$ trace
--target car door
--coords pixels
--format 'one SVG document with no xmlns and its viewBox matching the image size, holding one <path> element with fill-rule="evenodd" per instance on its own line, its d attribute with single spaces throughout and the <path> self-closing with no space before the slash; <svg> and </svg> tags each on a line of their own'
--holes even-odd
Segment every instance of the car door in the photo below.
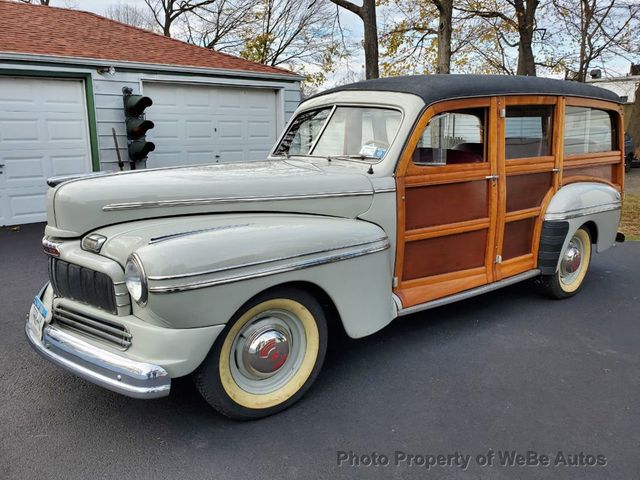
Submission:
<svg viewBox="0 0 640 480">
<path fill-rule="evenodd" d="M 396 171 L 398 215 L 397 255 L 395 269 L 394 292 L 401 300 L 405 308 L 486 284 L 494 280 L 494 268 L 499 199 L 498 180 L 498 98 L 480 98 L 449 101 L 433 105 L 425 111 L 409 139 Z"/>
<path fill-rule="evenodd" d="M 499 280 L 536 268 L 538 246 L 545 208 L 558 187 L 561 161 L 560 144 L 562 121 L 557 96 L 512 96 L 499 98 L 498 136 L 499 140 L 498 161 L 499 188 L 498 193 L 498 214 L 496 232 L 495 280 Z"/>
</svg>

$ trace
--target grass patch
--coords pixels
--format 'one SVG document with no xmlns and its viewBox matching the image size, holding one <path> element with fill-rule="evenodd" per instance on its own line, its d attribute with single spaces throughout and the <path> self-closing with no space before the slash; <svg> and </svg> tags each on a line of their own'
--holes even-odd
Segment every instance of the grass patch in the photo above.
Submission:
<svg viewBox="0 0 640 480">
<path fill-rule="evenodd" d="M 622 212 L 622 217 L 620 227 L 620 231 L 625 234 L 627 240 L 640 240 L 640 195 L 632 194 L 625 194 Z"/>
</svg>

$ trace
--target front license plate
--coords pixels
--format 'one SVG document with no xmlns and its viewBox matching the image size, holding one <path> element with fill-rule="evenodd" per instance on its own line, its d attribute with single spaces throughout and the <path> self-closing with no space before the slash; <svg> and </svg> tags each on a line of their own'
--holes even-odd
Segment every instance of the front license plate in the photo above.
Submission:
<svg viewBox="0 0 640 480">
<path fill-rule="evenodd" d="M 34 330 L 37 334 L 39 338 L 42 336 L 42 330 L 48 313 L 47 309 L 39 298 L 35 297 L 34 299 L 32 313 L 30 321 Z"/>
</svg>

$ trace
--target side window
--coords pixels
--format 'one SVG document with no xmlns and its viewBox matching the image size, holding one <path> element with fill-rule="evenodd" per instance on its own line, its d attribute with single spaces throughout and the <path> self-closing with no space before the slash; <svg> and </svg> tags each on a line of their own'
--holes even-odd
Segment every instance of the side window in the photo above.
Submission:
<svg viewBox="0 0 640 480">
<path fill-rule="evenodd" d="M 615 133 L 615 125 L 614 121 L 615 117 L 606 111 L 592 108 L 567 106 L 565 111 L 564 140 L 564 155 L 604 152 L 610 151 L 618 149 Z"/>
<path fill-rule="evenodd" d="M 456 164 L 481 163 L 485 161 L 485 121 L 487 108 L 447 112 L 434 116 L 425 128 L 412 157 L 414 164 L 424 166 L 439 166 Z"/>
<path fill-rule="evenodd" d="M 505 137 L 505 159 L 514 159 L 547 156 L 552 154 L 552 129 L 553 107 L 549 106 L 511 106 L 506 108 Z"/>
</svg>

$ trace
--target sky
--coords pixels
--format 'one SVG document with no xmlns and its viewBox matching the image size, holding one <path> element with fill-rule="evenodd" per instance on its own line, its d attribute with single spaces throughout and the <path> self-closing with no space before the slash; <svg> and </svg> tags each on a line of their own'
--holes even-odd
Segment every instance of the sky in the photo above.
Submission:
<svg viewBox="0 0 640 480">
<path fill-rule="evenodd" d="M 127 4 L 138 7 L 147 8 L 143 0 L 50 0 L 51 6 L 70 8 L 87 11 L 103 15 L 110 5 Z M 353 54 L 351 58 L 338 67 L 335 72 L 328 75 L 327 80 L 321 88 L 329 88 L 339 83 L 345 83 L 346 79 L 356 80 L 364 77 L 364 56 L 363 52 L 358 51 Z M 356 15 L 350 12 L 340 9 L 340 21 L 345 31 L 351 37 L 357 42 L 361 41 L 363 33 L 363 29 L 361 21 Z"/>
<path fill-rule="evenodd" d="M 320 88 L 328 88 L 338 83 L 344 83 L 348 80 L 353 81 L 364 77 L 364 57 L 362 49 L 356 49 L 352 56 L 337 67 L 335 73 L 329 74 L 326 83 Z M 126 4 L 146 8 L 144 0 L 51 0 L 51 6 L 71 8 L 88 11 L 103 15 L 108 7 L 115 4 Z M 350 38 L 354 43 L 362 41 L 363 30 L 361 21 L 355 14 L 339 8 L 341 24 Z M 620 58 L 619 60 L 606 64 L 610 74 L 624 75 L 628 72 L 629 64 L 627 60 Z"/>
</svg>

